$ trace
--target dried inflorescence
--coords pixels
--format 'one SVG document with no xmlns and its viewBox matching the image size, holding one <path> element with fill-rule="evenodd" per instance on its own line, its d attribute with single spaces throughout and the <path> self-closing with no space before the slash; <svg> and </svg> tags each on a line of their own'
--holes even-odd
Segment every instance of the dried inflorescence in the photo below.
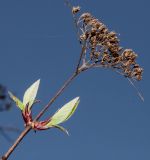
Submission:
<svg viewBox="0 0 150 160">
<path fill-rule="evenodd" d="M 143 69 L 136 63 L 137 54 L 132 50 L 130 49 L 124 49 L 120 46 L 119 41 L 117 34 L 113 31 L 109 31 L 107 27 L 104 24 L 94 17 L 89 13 L 84 13 L 78 18 L 77 22 L 78 30 L 79 28 L 80 39 L 81 45 L 85 47 L 85 52 L 83 57 L 88 64 L 98 65 L 102 67 L 107 67 L 115 69 L 120 73 L 129 78 L 133 78 L 137 80 L 141 80 L 142 78 Z M 74 12 L 72 13 L 76 14 L 76 9 L 78 8 L 73 8 Z"/>
</svg>

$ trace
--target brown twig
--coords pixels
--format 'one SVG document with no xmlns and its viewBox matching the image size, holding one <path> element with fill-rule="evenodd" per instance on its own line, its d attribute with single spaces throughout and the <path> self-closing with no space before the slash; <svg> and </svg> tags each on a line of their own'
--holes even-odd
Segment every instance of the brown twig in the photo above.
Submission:
<svg viewBox="0 0 150 160">
<path fill-rule="evenodd" d="M 37 116 L 35 119 L 36 120 L 38 120 L 46 111 L 50 106 L 63 91 L 71 82 L 77 75 L 75 72 L 65 83 L 56 94 L 49 102 L 44 108 Z M 14 143 L 5 154 L 1 159 L 2 160 L 7 160 L 11 154 L 19 144 L 26 134 L 31 130 L 31 126 L 27 126 L 25 129 L 20 135 Z"/>
<path fill-rule="evenodd" d="M 11 154 L 19 144 L 26 134 L 31 130 L 31 126 L 27 126 L 17 139 L 14 143 L 5 154 L 5 155 L 1 157 L 1 160 L 7 160 Z"/>
<path fill-rule="evenodd" d="M 84 26 L 83 29 L 78 26 L 78 22 L 76 18 L 74 13 L 72 12 L 73 17 L 79 40 L 79 41 L 81 45 L 81 51 L 77 65 L 75 69 L 75 71 L 71 76 L 58 91 L 54 96 L 43 109 L 36 117 L 34 120 L 34 122 L 38 120 L 48 109 L 58 97 L 58 96 L 62 94 L 63 92 L 74 79 L 82 72 L 88 69 L 96 67 L 101 67 L 105 68 L 106 65 L 107 67 L 108 68 L 121 67 L 126 69 L 128 66 L 130 70 L 131 68 L 130 63 L 125 65 L 122 67 L 122 65 L 119 66 L 118 63 L 123 61 L 124 62 L 128 62 L 128 59 L 131 60 L 132 64 L 133 73 L 132 77 L 136 77 L 139 81 L 142 77 L 142 70 L 137 64 L 133 63 L 136 57 L 136 54 L 131 50 L 127 49 L 120 55 L 121 48 L 119 46 L 119 41 L 117 37 L 115 32 L 109 32 L 106 26 L 91 15 L 92 14 L 86 13 L 82 14 L 79 19 L 82 19 L 83 25 L 81 24 L 79 25 Z M 18 138 L 1 159 L 2 160 L 7 160 L 11 154 L 20 143 L 22 140 L 26 135 L 32 128 L 31 126 L 27 126 L 23 132 L 22 132 Z M 85 57 L 83 57 L 83 56 L 88 48 L 90 51 L 90 60 L 85 61 Z M 64 0 L 67 5 L 72 10 L 72 6 L 68 0 Z M 99 52 L 96 52 L 100 44 L 101 48 Z M 79 27 L 81 30 L 81 36 L 79 32 L 79 31 Z M 86 26 L 90 27 L 87 31 Z M 98 65 L 97 62 L 101 62 Z M 82 59 L 83 63 L 81 64 Z M 123 72 L 125 72 L 124 69 Z M 128 77 L 130 77 L 129 74 Z"/>
<path fill-rule="evenodd" d="M 86 49 L 86 42 L 85 40 L 83 44 L 81 44 L 80 37 L 79 29 L 77 21 L 76 14 L 73 13 L 73 5 L 71 4 L 72 3 L 67 0 L 64 0 L 64 1 L 69 9 L 70 9 L 72 14 L 73 20 L 77 35 L 79 43 L 83 46 L 80 48 L 82 48 L 78 62 L 76 69 L 76 73 L 78 73 L 81 61 L 83 56 Z"/>
<path fill-rule="evenodd" d="M 64 90 L 72 81 L 75 77 L 77 77 L 78 74 L 87 69 L 85 68 L 87 67 L 83 67 L 82 65 L 82 69 L 81 67 L 79 71 L 79 69 L 81 60 L 82 60 L 82 56 L 85 50 L 85 46 L 84 48 L 83 46 L 80 54 L 79 62 L 78 60 L 77 66 L 75 71 L 71 76 L 58 91 L 45 107 L 43 109 L 36 117 L 34 120 L 35 121 L 39 119 L 48 109 L 52 104 Z M 7 160 L 12 153 L 15 149 L 20 143 L 22 140 L 31 129 L 32 129 L 31 126 L 27 126 L 25 129 L 20 135 L 14 143 L 5 154 L 1 159 L 2 160 Z M 75 18 L 73 15 L 74 23 L 76 24 Z M 68 2 L 67 0 L 66 2 Z"/>
<path fill-rule="evenodd" d="M 72 75 L 64 84 L 55 95 L 43 109 L 37 116 L 35 119 L 35 121 L 39 119 L 47 110 L 51 105 L 57 98 L 64 90 L 71 82 L 71 81 L 79 74 L 75 72 L 75 73 L 72 74 Z"/>
<path fill-rule="evenodd" d="M 80 72 L 79 71 L 80 64 L 84 53 L 86 48 L 85 49 L 85 45 L 83 45 L 80 55 L 76 69 L 76 73 Z"/>
<path fill-rule="evenodd" d="M 76 14 L 73 14 L 72 10 L 73 6 L 68 0 L 64 0 L 65 3 L 70 10 L 72 15 L 73 20 L 76 32 L 78 38 L 79 44 L 80 42 L 80 34 L 78 28 L 77 19 L 75 15 Z"/>
<path fill-rule="evenodd" d="M 13 142 L 12 138 L 9 136 L 8 132 L 12 132 L 21 133 L 21 131 L 17 128 L 10 126 L 0 126 L 0 134 L 9 142 Z"/>
<path fill-rule="evenodd" d="M 72 75 L 64 84 L 55 95 L 44 108 L 37 116 L 35 119 L 36 120 L 38 120 L 47 110 L 51 105 L 64 90 L 64 89 L 68 88 L 67 87 L 78 74 L 82 72 L 82 69 L 81 71 L 77 73 L 75 71 Z M 15 149 L 20 143 L 22 140 L 31 129 L 31 126 L 27 126 L 25 129 L 20 135 L 14 143 L 5 154 L 1 159 L 2 160 L 7 160 L 12 153 Z"/>
</svg>

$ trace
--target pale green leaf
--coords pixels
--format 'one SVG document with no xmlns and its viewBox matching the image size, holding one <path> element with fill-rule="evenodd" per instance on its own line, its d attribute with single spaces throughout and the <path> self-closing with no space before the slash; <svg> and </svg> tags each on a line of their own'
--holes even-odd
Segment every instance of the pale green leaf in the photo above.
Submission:
<svg viewBox="0 0 150 160">
<path fill-rule="evenodd" d="M 63 127 L 58 125 L 54 125 L 56 126 L 52 126 L 60 130 L 69 136 L 69 132 Z"/>
<path fill-rule="evenodd" d="M 23 98 L 23 103 L 26 107 L 27 104 L 29 104 L 29 108 L 32 106 L 35 100 L 38 90 L 40 82 L 40 80 L 38 80 L 30 86 L 26 91 Z"/>
<path fill-rule="evenodd" d="M 79 101 L 79 97 L 77 97 L 75 98 L 66 104 L 60 109 L 52 116 L 50 121 L 47 125 L 47 127 L 54 126 L 64 122 L 70 118 L 72 116 L 76 109 L 78 105 L 80 100 Z"/>
<path fill-rule="evenodd" d="M 16 104 L 16 106 L 20 108 L 22 110 L 26 109 L 25 108 L 24 104 L 16 97 L 10 92 L 8 92 L 8 93 L 11 98 Z"/>
</svg>

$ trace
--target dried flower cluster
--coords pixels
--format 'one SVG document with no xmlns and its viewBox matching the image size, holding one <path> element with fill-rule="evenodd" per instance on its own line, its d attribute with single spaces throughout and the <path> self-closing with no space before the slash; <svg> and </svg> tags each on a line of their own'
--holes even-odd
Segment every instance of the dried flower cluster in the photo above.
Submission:
<svg viewBox="0 0 150 160">
<path fill-rule="evenodd" d="M 80 35 L 80 39 L 82 46 L 85 46 L 85 49 L 84 58 L 86 62 L 101 66 L 102 67 L 107 67 L 115 69 L 120 73 L 126 77 L 131 78 L 133 78 L 137 80 L 141 80 L 142 78 L 142 74 L 143 70 L 136 62 L 137 55 L 133 50 L 129 49 L 123 49 L 119 44 L 119 40 L 116 33 L 113 31 L 109 31 L 107 27 L 104 24 L 94 17 L 89 13 L 83 13 L 78 19 L 77 24 L 79 31 Z M 78 8 L 73 8 L 74 14 L 78 11 Z"/>
</svg>

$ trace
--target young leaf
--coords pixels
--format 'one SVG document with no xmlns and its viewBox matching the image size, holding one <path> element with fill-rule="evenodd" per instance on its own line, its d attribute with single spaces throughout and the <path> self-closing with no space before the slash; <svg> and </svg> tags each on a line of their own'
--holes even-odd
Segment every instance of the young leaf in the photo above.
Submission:
<svg viewBox="0 0 150 160">
<path fill-rule="evenodd" d="M 9 91 L 8 93 L 10 97 L 16 104 L 16 106 L 17 106 L 22 110 L 26 109 L 25 108 L 24 104 L 16 97 Z"/>
<path fill-rule="evenodd" d="M 69 132 L 63 127 L 58 125 L 54 125 L 56 126 L 52 126 L 60 130 L 65 133 L 69 136 Z"/>
<path fill-rule="evenodd" d="M 30 109 L 33 104 L 35 100 L 38 90 L 40 82 L 40 80 L 38 80 L 30 86 L 26 91 L 23 98 L 23 103 L 25 107 L 27 103 L 28 104 L 29 102 L 29 107 Z"/>
<path fill-rule="evenodd" d="M 80 100 L 79 101 L 79 97 L 77 97 L 75 98 L 66 104 L 60 109 L 52 116 L 50 121 L 47 125 L 47 127 L 55 126 L 66 121 L 67 120 L 72 116 L 76 109 L 78 105 Z"/>
</svg>

